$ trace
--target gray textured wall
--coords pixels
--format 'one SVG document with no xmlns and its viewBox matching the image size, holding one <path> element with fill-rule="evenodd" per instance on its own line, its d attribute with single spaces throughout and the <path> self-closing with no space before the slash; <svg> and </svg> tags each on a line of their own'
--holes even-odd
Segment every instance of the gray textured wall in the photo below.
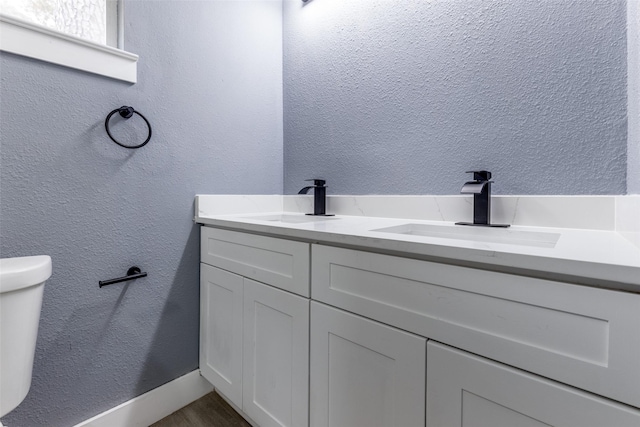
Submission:
<svg viewBox="0 0 640 427">
<path fill-rule="evenodd" d="M 332 194 L 457 194 L 470 169 L 485 168 L 494 172 L 496 194 L 625 194 L 627 169 L 626 4 L 624 0 L 521 0 L 499 1 L 469 0 L 314 0 L 304 5 L 296 0 L 285 2 L 284 21 L 284 135 L 285 193 L 293 193 L 303 186 L 305 178 L 326 177 Z"/>
<path fill-rule="evenodd" d="M 125 49 L 140 55 L 137 85 L 133 85 L 4 53 L 0 54 L 1 104 L 0 257 L 48 254 L 53 258 L 53 274 L 45 290 L 32 387 L 24 403 L 2 420 L 12 427 L 69 426 L 115 406 L 198 367 L 199 272 L 199 229 L 192 223 L 195 193 L 282 193 L 281 5 L 273 2 L 126 1 Z M 153 123 L 154 137 L 145 148 L 129 151 L 110 142 L 102 125 L 108 111 L 125 104 L 139 109 Z M 123 275 L 131 264 L 139 266 L 150 275 L 129 285 L 120 284 L 98 289 L 98 281 Z M 115 119 L 114 129 L 122 138 L 147 136 L 133 122 L 120 127 Z"/>
</svg>

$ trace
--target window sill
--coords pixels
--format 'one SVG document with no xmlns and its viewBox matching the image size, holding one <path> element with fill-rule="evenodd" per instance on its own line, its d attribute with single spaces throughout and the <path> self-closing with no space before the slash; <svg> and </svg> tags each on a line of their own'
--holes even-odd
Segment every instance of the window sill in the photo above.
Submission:
<svg viewBox="0 0 640 427">
<path fill-rule="evenodd" d="M 137 82 L 137 67 L 138 55 L 55 31 L 39 25 L 26 22 L 15 18 L 0 14 L 0 50 L 52 63 L 133 83 Z"/>
</svg>

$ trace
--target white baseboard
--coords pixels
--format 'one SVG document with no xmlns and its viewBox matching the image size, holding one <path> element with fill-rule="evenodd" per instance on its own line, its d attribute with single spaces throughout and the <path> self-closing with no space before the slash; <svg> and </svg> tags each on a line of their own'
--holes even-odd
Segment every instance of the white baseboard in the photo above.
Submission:
<svg viewBox="0 0 640 427">
<path fill-rule="evenodd" d="M 201 376 L 199 370 L 195 370 L 187 374 L 135 398 L 82 422 L 73 427 L 147 427 L 205 395 L 213 390 L 213 386 Z"/>
</svg>

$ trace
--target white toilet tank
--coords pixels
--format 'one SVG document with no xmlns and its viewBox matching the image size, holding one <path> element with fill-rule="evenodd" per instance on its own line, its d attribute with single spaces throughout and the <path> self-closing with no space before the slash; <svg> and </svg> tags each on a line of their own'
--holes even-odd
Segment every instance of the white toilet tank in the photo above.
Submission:
<svg viewBox="0 0 640 427">
<path fill-rule="evenodd" d="M 34 355 L 44 286 L 44 282 L 51 276 L 52 267 L 50 256 L 32 256 L 0 259 L 0 418 L 19 405 L 26 396 L 30 388 Z"/>
</svg>

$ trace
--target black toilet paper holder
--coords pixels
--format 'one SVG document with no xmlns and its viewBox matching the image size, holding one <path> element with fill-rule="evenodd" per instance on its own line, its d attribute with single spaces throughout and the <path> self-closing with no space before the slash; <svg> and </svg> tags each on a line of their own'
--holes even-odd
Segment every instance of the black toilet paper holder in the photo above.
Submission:
<svg viewBox="0 0 640 427">
<path fill-rule="evenodd" d="M 126 276 L 121 277 L 107 280 L 103 281 L 99 281 L 99 287 L 101 287 L 113 284 L 145 277 L 147 276 L 147 272 L 142 272 L 140 268 L 136 266 L 131 266 L 127 271 Z"/>
</svg>

